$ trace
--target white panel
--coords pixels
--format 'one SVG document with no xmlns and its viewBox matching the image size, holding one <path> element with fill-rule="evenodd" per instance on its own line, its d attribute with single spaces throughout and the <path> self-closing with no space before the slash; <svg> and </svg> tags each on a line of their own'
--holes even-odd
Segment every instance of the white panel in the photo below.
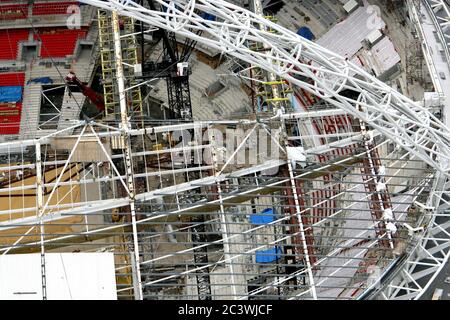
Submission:
<svg viewBox="0 0 450 320">
<path fill-rule="evenodd" d="M 46 255 L 47 300 L 117 300 L 114 262 L 113 253 L 51 253 Z M 23 255 L 10 255 L 0 256 L 0 300 L 7 299 L 42 299 L 40 254 L 25 254 Z"/>
<path fill-rule="evenodd" d="M 67 253 L 55 254 L 46 254 L 47 286 L 47 295 L 49 300 L 73 300 L 86 299 L 105 300 L 112 300 L 117 299 L 113 253 Z"/>
<path fill-rule="evenodd" d="M 26 255 L 0 255 L 0 300 L 42 300 L 41 272 L 40 265 L 40 254 L 28 254 Z"/>
</svg>

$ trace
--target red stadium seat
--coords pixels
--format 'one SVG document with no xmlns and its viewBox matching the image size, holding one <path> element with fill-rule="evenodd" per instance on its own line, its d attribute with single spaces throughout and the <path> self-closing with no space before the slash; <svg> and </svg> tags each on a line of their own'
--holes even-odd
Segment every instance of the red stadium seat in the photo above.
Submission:
<svg viewBox="0 0 450 320">
<path fill-rule="evenodd" d="M 15 5 L 0 5 L 0 20 L 9 20 L 20 19 L 24 19 L 28 17 L 28 5 L 26 4 L 17 4 Z"/>
<path fill-rule="evenodd" d="M 44 58 L 53 57 L 64 57 L 73 54 L 75 49 L 76 43 L 79 38 L 84 39 L 87 33 L 86 30 L 55 29 L 57 30 L 41 30 L 39 36 L 36 35 L 34 36 L 36 40 L 41 40 L 42 43 L 40 53 L 40 57 Z"/>
<path fill-rule="evenodd" d="M 28 40 L 29 33 L 28 29 L 12 29 L 10 30 L 0 30 L 0 60 L 16 60 L 18 53 L 19 42 Z"/>
<path fill-rule="evenodd" d="M 0 73 L 0 86 L 23 86 L 25 81 L 25 74 L 23 73 Z"/>
<path fill-rule="evenodd" d="M 77 1 L 67 1 L 69 2 L 47 3 L 35 3 L 33 6 L 33 15 L 47 15 L 64 14 L 68 14 L 67 10 L 68 10 L 69 7 L 73 5 L 77 5 Z"/>
</svg>

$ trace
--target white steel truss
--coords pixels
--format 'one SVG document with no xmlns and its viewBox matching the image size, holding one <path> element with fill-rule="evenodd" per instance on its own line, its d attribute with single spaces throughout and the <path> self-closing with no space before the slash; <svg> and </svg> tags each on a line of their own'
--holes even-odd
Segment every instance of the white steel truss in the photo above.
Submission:
<svg viewBox="0 0 450 320">
<path fill-rule="evenodd" d="M 371 125 L 375 129 L 388 137 L 392 137 L 396 143 L 446 175 L 450 174 L 450 129 L 425 108 L 391 88 L 344 58 L 314 43 L 300 37 L 294 33 L 247 10 L 224 1 L 204 1 L 194 0 L 168 1 L 156 0 L 166 10 L 152 11 L 132 1 L 124 0 L 83 0 L 82 2 L 108 10 L 116 10 L 122 15 L 128 16 L 151 25 L 175 32 L 180 35 L 200 42 L 273 73 Z M 248 41 L 259 42 L 269 47 L 270 51 L 256 52 L 248 47 Z M 196 9 L 218 17 L 215 21 L 206 20 L 196 13 Z M 343 90 L 351 90 L 360 94 L 357 99 L 346 97 L 341 94 Z M 298 80 L 298 76 L 312 79 L 312 83 Z M 199 30 L 203 31 L 202 36 L 197 35 Z M 277 32 L 267 32 L 268 28 Z M 268 58 L 274 62 L 269 65 Z M 257 29 L 256 25 L 264 26 Z"/>
<path fill-rule="evenodd" d="M 417 235 L 413 243 L 414 248 L 410 252 L 408 259 L 403 260 L 403 265 L 395 275 L 390 277 L 383 287 L 381 281 L 377 284 L 383 289 L 377 291 L 378 299 L 420 299 L 430 289 L 433 282 L 447 264 L 450 256 L 449 244 L 450 242 L 449 225 L 450 212 L 448 211 L 449 203 L 447 198 L 449 187 L 445 179 L 438 179 L 440 192 L 436 192 L 429 200 L 436 209 L 428 211 L 429 223 L 425 228 L 424 236 Z M 424 0 L 420 2 L 430 16 L 435 28 L 438 40 L 442 46 L 445 58 L 450 69 L 450 58 L 449 47 L 450 43 L 449 4 L 442 0 Z M 445 101 L 446 97 L 443 92 L 446 88 L 445 79 L 439 76 L 435 66 L 440 63 L 434 60 L 435 56 L 431 54 L 427 41 L 435 41 L 424 36 L 423 24 L 428 23 L 418 16 L 418 9 L 413 1 L 409 1 L 408 5 L 412 14 L 412 19 L 418 30 L 424 43 L 422 47 L 425 55 L 430 73 L 437 92 L 442 95 Z M 448 101 L 444 106 L 444 113 L 448 120 Z"/>
<path fill-rule="evenodd" d="M 337 109 L 293 114 L 278 113 L 264 120 L 215 121 L 131 129 L 126 125 L 119 129 L 99 123 L 84 123 L 41 139 L 0 144 L 0 154 L 9 156 L 9 161 L 0 168 L 0 182 L 13 180 L 28 171 L 36 173 L 36 183 L 28 185 L 10 185 L 0 190 L 0 195 L 28 196 L 27 191 L 38 197 L 37 203 L 17 208 L 12 202 L 0 212 L 8 220 L 0 222 L 0 232 L 12 230 L 18 226 L 33 228 L 37 225 L 51 227 L 51 223 L 69 218 L 86 217 L 81 231 L 64 235 L 40 234 L 39 238 L 28 237 L 29 230 L 10 246 L 0 249 L 3 254 L 36 246 L 44 249 L 81 236 L 86 238 L 113 234 L 117 230 L 127 230 L 132 239 L 123 241 L 135 253 L 145 240 L 137 236 L 138 229 L 150 224 L 173 228 L 163 234 L 178 234 L 188 227 L 168 222 L 168 218 L 218 208 L 221 217 L 207 222 L 232 228 L 219 231 L 222 239 L 191 247 L 182 247 L 171 253 L 134 260 L 138 270 L 148 268 L 145 273 L 152 275 L 153 266 L 177 256 L 183 257 L 203 247 L 222 244 L 225 249 L 215 262 L 189 265 L 185 271 L 176 273 L 164 272 L 158 277 L 134 281 L 134 288 L 129 282 L 117 291 L 134 290 L 134 297 L 142 298 L 142 288 L 157 288 L 181 277 L 199 277 L 199 271 L 210 268 L 211 273 L 224 265 L 232 269 L 232 299 L 243 299 L 267 293 L 270 289 L 296 287 L 288 298 L 324 299 L 338 296 L 348 298 L 361 289 L 365 294 L 385 298 L 419 298 L 448 259 L 448 224 L 437 223 L 439 215 L 447 217 L 446 208 L 446 180 L 450 173 L 450 131 L 426 109 L 397 92 L 343 58 L 297 35 L 250 12 L 224 1 L 156 1 L 168 9 L 162 12 L 151 11 L 129 0 L 82 1 L 177 33 L 221 50 L 227 54 L 269 71 L 326 101 Z M 392 156 L 390 166 L 394 173 L 386 177 L 386 183 L 392 183 L 399 174 L 421 159 L 438 172 L 420 168 L 420 176 L 395 205 L 397 219 L 400 224 L 406 216 L 406 206 L 417 202 L 424 210 L 419 224 L 414 226 L 420 231 L 405 236 L 411 244 L 401 259 L 388 255 L 378 259 L 377 265 L 383 272 L 372 287 L 347 270 L 361 270 L 369 252 L 373 253 L 378 242 L 373 233 L 376 223 L 369 219 L 358 227 L 351 227 L 356 218 L 352 210 L 365 214 L 369 210 L 359 204 L 366 203 L 369 196 L 361 191 L 361 182 L 352 179 L 351 171 L 357 167 L 351 162 L 366 152 L 319 164 L 310 172 L 292 168 L 292 161 L 284 156 L 234 170 L 227 168 L 229 161 L 221 167 L 199 163 L 190 168 L 180 159 L 205 150 L 220 153 L 213 139 L 203 139 L 194 144 L 151 149 L 145 140 L 150 136 L 157 147 L 162 136 L 186 130 L 208 130 L 220 125 L 263 127 L 269 139 L 276 141 L 281 138 L 268 129 L 275 122 L 349 114 L 375 128 L 374 137 L 385 136 L 374 148 L 380 148 L 392 142 L 406 150 L 403 154 Z M 269 189 L 275 193 L 288 187 L 294 195 L 303 190 L 296 183 L 318 183 L 315 173 L 323 171 L 330 174 L 336 167 L 347 170 L 348 178 L 330 200 L 342 198 L 343 205 L 325 219 L 307 223 L 304 230 L 289 232 L 267 240 L 268 244 L 284 246 L 297 237 L 301 236 L 305 256 L 314 256 L 316 260 L 303 269 L 276 277 L 258 288 L 244 292 L 238 283 L 245 272 L 243 266 L 250 256 L 268 245 L 257 239 L 252 246 L 240 247 L 241 237 L 260 237 L 266 227 L 242 223 L 246 231 L 239 235 L 234 228 L 252 205 L 246 203 L 251 199 L 265 206 L 263 199 Z M 327 221 L 344 224 L 339 235 L 320 236 L 325 239 L 341 239 L 338 246 L 319 253 L 307 252 L 321 247 L 307 244 L 305 232 L 324 228 Z M 95 228 L 89 226 L 88 220 L 109 210 L 130 206 L 132 219 Z M 306 155 L 312 157 L 326 153 L 345 143 L 361 141 L 361 134 L 351 133 L 345 136 L 337 135 L 338 141 L 306 150 Z M 96 163 L 73 159 L 78 145 L 93 142 L 99 146 L 101 162 Z M 310 206 L 299 203 L 299 196 L 293 196 L 296 216 L 314 215 L 331 197 L 325 196 Z M 124 158 L 126 162 L 147 161 L 148 156 L 156 157 L 157 171 L 148 170 L 147 164 L 130 172 L 117 167 L 115 161 Z M 70 139 L 74 148 L 60 155 L 55 148 L 42 153 L 50 159 L 41 158 L 41 151 L 45 146 L 57 144 L 57 139 Z M 115 155 L 108 152 L 107 142 L 122 138 L 135 143 Z M 274 168 L 280 168 L 288 164 L 288 176 L 257 175 Z M 164 198 L 175 199 L 156 210 L 147 213 L 146 205 Z M 41 181 L 41 166 L 55 170 L 55 181 Z M 270 51 L 258 52 L 248 48 L 248 42 L 261 42 Z M 189 172 L 198 172 L 201 177 L 179 183 L 178 177 Z M 217 16 L 216 21 L 205 20 L 195 13 L 195 9 Z M 98 195 L 78 195 L 89 186 L 98 188 Z M 278 217 L 268 225 L 279 228 L 289 217 Z M 314 277 L 308 284 L 293 286 L 290 281 Z M 125 262 L 116 269 L 125 275 L 133 262 Z M 358 98 L 351 98 L 341 93 L 348 90 L 358 92 Z M 399 272 L 394 279 L 387 277 L 393 269 Z M 136 219 L 135 204 L 144 216 Z M 415 270 L 416 265 L 429 266 L 428 270 Z M 70 137 L 63 135 L 73 129 L 78 133 Z M 286 210 L 289 206 L 276 204 L 278 210 Z M 24 159 L 29 153 L 35 156 L 34 160 Z M 268 29 L 277 30 L 277 35 L 264 31 Z M 144 180 L 145 187 L 133 188 Z M 241 142 L 241 146 L 250 138 L 249 134 Z M 161 236 L 151 233 L 146 239 Z M 11 162 L 11 153 L 19 160 Z M 172 167 L 161 166 L 163 160 Z M 204 31 L 202 36 L 196 35 L 198 30 Z M 44 197 L 43 190 L 51 190 Z M 197 195 L 198 201 L 189 200 Z M 268 28 L 255 28 L 257 24 Z"/>
<path fill-rule="evenodd" d="M 450 66 L 450 5 L 448 1 L 442 0 L 424 0 L 425 4 L 427 8 L 429 8 L 432 13 L 433 19 L 435 24 L 439 26 L 439 30 L 438 35 L 444 47 L 446 57 Z"/>
</svg>

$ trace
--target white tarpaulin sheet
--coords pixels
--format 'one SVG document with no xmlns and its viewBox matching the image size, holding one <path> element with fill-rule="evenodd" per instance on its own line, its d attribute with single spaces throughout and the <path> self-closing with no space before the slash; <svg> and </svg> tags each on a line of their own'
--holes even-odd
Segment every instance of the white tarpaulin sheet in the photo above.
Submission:
<svg viewBox="0 0 450 320">
<path fill-rule="evenodd" d="M 46 253 L 45 257 L 47 294 L 47 300 L 117 300 L 114 260 L 113 253 Z M 13 255 L 0 255 L 0 300 L 41 300 L 43 296 L 42 288 L 41 259 L 40 254 L 17 254 Z"/>
</svg>

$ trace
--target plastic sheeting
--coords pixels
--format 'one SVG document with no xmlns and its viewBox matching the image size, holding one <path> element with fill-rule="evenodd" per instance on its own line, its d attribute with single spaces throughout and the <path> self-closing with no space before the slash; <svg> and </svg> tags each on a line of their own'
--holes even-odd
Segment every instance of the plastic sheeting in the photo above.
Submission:
<svg viewBox="0 0 450 320">
<path fill-rule="evenodd" d="M 287 154 L 289 159 L 291 160 L 293 168 L 296 169 L 296 166 L 298 162 L 303 168 L 306 164 L 306 156 L 305 151 L 303 147 L 287 147 Z"/>
<path fill-rule="evenodd" d="M 311 41 L 315 39 L 315 37 L 311 30 L 308 27 L 304 26 L 297 31 L 297 34 L 306 39 Z"/>
<path fill-rule="evenodd" d="M 252 224 L 258 225 L 261 224 L 267 224 L 273 222 L 275 219 L 274 213 L 273 209 L 269 208 L 262 211 L 262 212 L 258 214 L 254 214 L 250 216 L 250 220 Z"/>
<path fill-rule="evenodd" d="M 212 21 L 216 21 L 216 16 L 213 15 L 205 12 L 200 16 L 205 20 Z"/>
<path fill-rule="evenodd" d="M 21 101 L 22 99 L 22 87 L 20 86 L 2 86 L 4 87 L 0 87 L 0 102 L 5 103 L 16 103 Z"/>
<path fill-rule="evenodd" d="M 280 258 L 281 251 L 281 247 L 273 247 L 273 248 L 266 250 L 264 250 L 256 251 L 256 263 L 270 263 L 274 262 Z"/>
<path fill-rule="evenodd" d="M 27 84 L 34 83 L 51 84 L 53 84 L 53 80 L 51 78 L 47 77 L 42 77 L 38 78 L 35 78 L 28 81 Z"/>
</svg>

